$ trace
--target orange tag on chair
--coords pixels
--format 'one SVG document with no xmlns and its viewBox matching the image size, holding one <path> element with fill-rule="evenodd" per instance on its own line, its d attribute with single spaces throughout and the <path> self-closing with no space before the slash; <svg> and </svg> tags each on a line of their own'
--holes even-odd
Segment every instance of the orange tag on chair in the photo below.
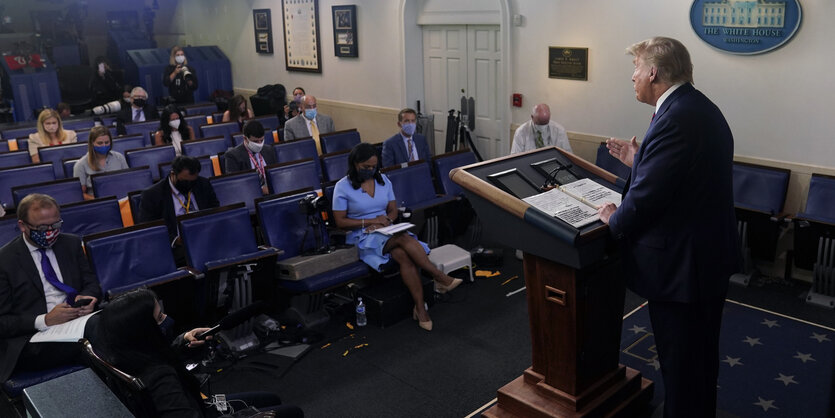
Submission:
<svg viewBox="0 0 835 418">
<path fill-rule="evenodd" d="M 213 171 L 215 176 L 218 176 L 222 174 L 218 156 L 216 155 L 212 155 L 211 154 L 210 159 L 212 163 Z"/>
<path fill-rule="evenodd" d="M 16 139 L 10 139 L 6 142 L 8 142 L 8 145 L 9 151 L 17 151 L 18 149 L 18 144 Z"/>
<path fill-rule="evenodd" d="M 134 224 L 132 216 L 132 211 L 131 211 L 129 198 L 125 197 L 126 198 L 119 199 L 119 203 L 120 209 L 123 225 L 125 227 L 133 226 Z"/>
<path fill-rule="evenodd" d="M 279 131 L 275 130 L 273 132 L 274 143 L 279 143 L 279 137 L 278 132 Z"/>
<path fill-rule="evenodd" d="M 206 118 L 207 123 L 209 124 L 213 124 L 213 117 L 211 115 L 207 115 Z"/>
</svg>

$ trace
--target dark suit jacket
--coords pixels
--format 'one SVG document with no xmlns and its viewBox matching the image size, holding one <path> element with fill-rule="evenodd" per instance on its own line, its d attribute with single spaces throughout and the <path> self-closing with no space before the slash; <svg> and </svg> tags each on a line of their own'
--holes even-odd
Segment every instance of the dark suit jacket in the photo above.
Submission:
<svg viewBox="0 0 835 418">
<path fill-rule="evenodd" d="M 244 143 L 230 149 L 224 154 L 225 164 L 225 173 L 231 173 L 248 170 L 252 169 L 250 158 Z M 272 165 L 278 162 L 274 147 L 268 144 L 264 144 L 261 154 L 267 166 L 268 165 Z"/>
<path fill-rule="evenodd" d="M 116 119 L 123 124 L 133 123 L 133 107 L 130 105 L 122 107 L 122 108 L 117 115 Z M 150 103 L 146 103 L 142 110 L 143 110 L 145 117 L 145 121 L 155 120 L 159 120 L 159 114 L 156 107 Z"/>
<path fill-rule="evenodd" d="M 19 236 L 0 249 L 0 381 L 6 381 L 14 369 L 21 351 L 32 335 L 37 331 L 34 327 L 35 319 L 38 315 L 48 313 L 43 287 L 40 276 L 22 236 Z M 92 296 L 101 299 L 101 291 L 99 283 L 90 267 L 81 247 L 81 240 L 76 235 L 61 233 L 53 248 L 64 283 L 70 285 L 82 295 Z"/>
<path fill-rule="evenodd" d="M 732 181 L 733 138 L 729 127 L 720 110 L 706 97 L 687 82 L 673 92 L 663 103 L 656 115 L 636 155 L 622 204 L 610 218 L 610 231 L 623 240 L 623 260 L 627 283 L 637 294 L 650 300 L 685 302 L 716 302 L 726 295 L 729 276 L 738 270 L 738 252 Z"/>
<path fill-rule="evenodd" d="M 409 161 L 409 156 L 407 148 L 399 131 L 397 134 L 384 141 L 382 151 L 382 159 L 383 167 L 387 167 L 404 163 Z M 429 161 L 431 155 L 428 144 L 425 137 L 419 134 L 414 134 L 412 139 L 416 148 L 419 159 Z"/>
<path fill-rule="evenodd" d="M 138 222 L 147 222 L 162 219 L 165 221 L 169 235 L 169 243 L 173 241 L 177 236 L 177 220 L 168 179 L 170 177 L 166 176 L 159 181 L 159 182 L 144 190 L 141 195 Z M 218 207 L 219 202 L 213 189 L 209 181 L 203 177 L 198 177 L 191 191 L 197 203 L 199 210 L 203 210 Z"/>
</svg>

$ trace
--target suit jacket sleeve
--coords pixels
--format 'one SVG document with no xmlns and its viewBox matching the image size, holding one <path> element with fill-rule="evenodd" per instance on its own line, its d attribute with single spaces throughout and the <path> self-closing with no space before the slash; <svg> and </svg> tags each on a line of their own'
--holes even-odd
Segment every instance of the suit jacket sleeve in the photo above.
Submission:
<svg viewBox="0 0 835 418">
<path fill-rule="evenodd" d="M 387 167 L 395 165 L 396 157 L 395 155 L 396 151 L 395 149 L 396 145 L 392 140 L 396 140 L 396 137 L 392 137 L 385 141 L 384 141 L 382 149 L 382 166 Z"/>
<path fill-rule="evenodd" d="M 203 201 L 199 209 L 202 210 L 219 207 L 220 205 L 219 201 L 213 188 L 209 180 L 203 177 L 198 177 L 199 191 L 196 192 L 199 193 L 198 199 L 199 197 Z"/>
<path fill-rule="evenodd" d="M 225 173 L 232 173 L 242 171 L 249 169 L 249 167 L 244 167 L 244 162 L 240 160 L 241 155 L 239 147 L 231 148 L 224 156 L 225 164 Z"/>
<path fill-rule="evenodd" d="M 141 193 L 138 220 L 140 222 L 148 222 L 163 219 L 163 215 L 162 200 L 155 184 Z"/>
<path fill-rule="evenodd" d="M 297 132 L 295 132 L 297 122 L 298 122 L 299 115 L 287 121 L 284 128 L 284 141 L 288 141 L 296 139 L 297 135 Z M 308 136 L 306 135 L 302 135 L 301 137 Z"/>
<path fill-rule="evenodd" d="M 10 251 L 4 253 L 4 255 L 0 260 L 1 267 L 0 268 L 0 339 L 5 339 L 27 334 L 33 333 L 37 331 L 34 327 L 35 319 L 37 315 L 31 312 L 20 312 L 13 309 L 16 305 L 13 299 L 14 283 L 18 282 L 23 273 L 12 269 L 16 264 Z M 4 350 L 9 348 L 5 346 Z M 12 277 L 16 275 L 19 277 Z"/>
<path fill-rule="evenodd" d="M 320 128 L 320 133 L 327 133 L 334 132 L 335 130 L 333 120 L 332 118 L 326 115 L 322 115 L 322 125 Z"/>
</svg>

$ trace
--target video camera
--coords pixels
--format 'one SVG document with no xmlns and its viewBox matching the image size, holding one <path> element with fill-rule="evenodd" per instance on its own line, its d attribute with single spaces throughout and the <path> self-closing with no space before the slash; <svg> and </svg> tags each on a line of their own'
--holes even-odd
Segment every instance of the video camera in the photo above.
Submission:
<svg viewBox="0 0 835 418">
<path fill-rule="evenodd" d="M 324 211 L 328 210 L 328 199 L 324 196 L 318 196 L 314 194 L 310 194 L 299 200 L 299 206 L 303 213 L 305 213 L 308 215 L 312 215 Z"/>
</svg>

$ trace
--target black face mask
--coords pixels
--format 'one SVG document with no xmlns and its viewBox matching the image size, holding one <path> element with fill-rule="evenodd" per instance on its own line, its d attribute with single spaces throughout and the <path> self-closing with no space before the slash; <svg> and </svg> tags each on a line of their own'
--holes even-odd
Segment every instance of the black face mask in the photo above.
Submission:
<svg viewBox="0 0 835 418">
<path fill-rule="evenodd" d="M 187 195 L 191 190 L 194 184 L 194 181 L 184 180 L 176 180 L 174 184 L 174 185 L 178 191 L 180 191 L 183 195 Z"/>
<path fill-rule="evenodd" d="M 376 173 L 376 169 L 357 169 L 357 174 L 360 180 L 363 181 L 373 178 Z"/>
<path fill-rule="evenodd" d="M 132 102 L 135 106 L 140 107 L 144 107 L 146 103 L 146 99 L 138 98 L 137 99 L 133 99 Z"/>
<path fill-rule="evenodd" d="M 174 334 L 174 320 L 170 316 L 166 316 L 166 318 L 159 325 L 159 327 L 166 339 L 166 341 L 170 341 L 174 339 L 175 335 Z"/>
</svg>

